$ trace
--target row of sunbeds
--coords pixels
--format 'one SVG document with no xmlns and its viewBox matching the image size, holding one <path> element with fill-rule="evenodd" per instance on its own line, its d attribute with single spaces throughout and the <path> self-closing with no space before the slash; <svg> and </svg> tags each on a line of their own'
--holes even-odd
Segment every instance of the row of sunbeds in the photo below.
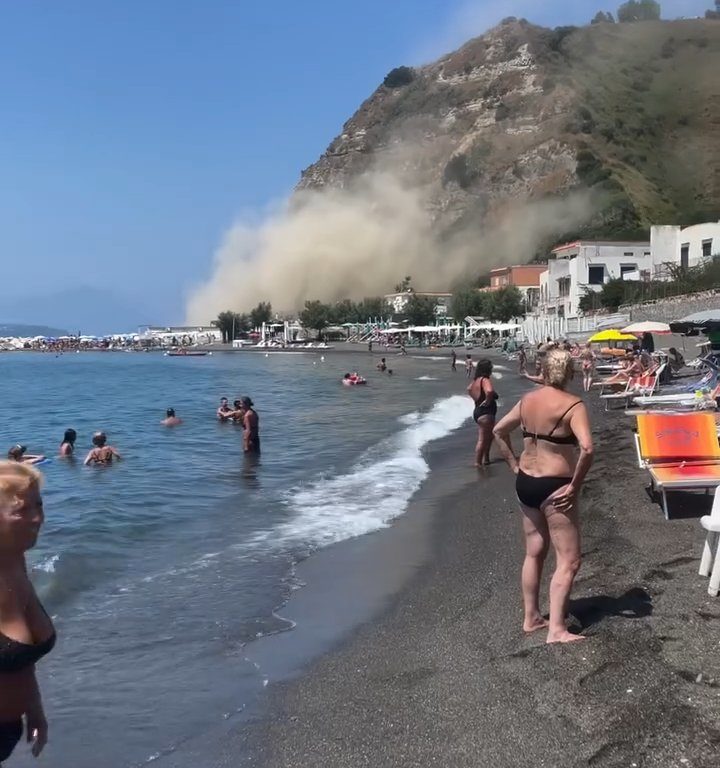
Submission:
<svg viewBox="0 0 720 768">
<path fill-rule="evenodd" d="M 629 379 L 621 391 L 607 394 L 602 393 L 607 380 L 600 384 L 602 398 L 607 410 L 611 402 L 624 401 L 627 413 L 636 417 L 637 427 L 634 437 L 639 467 L 649 472 L 651 492 L 658 495 L 666 519 L 670 519 L 667 493 L 675 491 L 695 491 L 714 492 L 715 496 L 711 514 L 700 521 L 706 535 L 699 571 L 700 575 L 709 577 L 708 592 L 712 597 L 720 594 L 720 445 L 715 412 L 720 396 L 720 367 L 717 357 L 709 356 L 699 361 L 700 376 L 660 387 L 666 362 L 660 361 L 646 375 Z"/>
</svg>

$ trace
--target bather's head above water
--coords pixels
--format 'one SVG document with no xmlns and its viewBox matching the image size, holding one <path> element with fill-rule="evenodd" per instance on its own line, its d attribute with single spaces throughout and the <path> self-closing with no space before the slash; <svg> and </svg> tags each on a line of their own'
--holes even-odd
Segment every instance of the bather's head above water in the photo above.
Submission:
<svg viewBox="0 0 720 768">
<path fill-rule="evenodd" d="M 107 436 L 104 432 L 100 431 L 95 433 L 92 438 L 92 444 L 97 447 L 104 447 L 107 442 Z"/>
</svg>

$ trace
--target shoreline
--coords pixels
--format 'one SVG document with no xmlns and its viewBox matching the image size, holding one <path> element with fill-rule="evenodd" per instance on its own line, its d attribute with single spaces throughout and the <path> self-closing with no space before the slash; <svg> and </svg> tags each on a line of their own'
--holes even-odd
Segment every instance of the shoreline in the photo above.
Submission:
<svg viewBox="0 0 720 768">
<path fill-rule="evenodd" d="M 206 766 L 231 765 L 223 756 L 250 749 L 249 764 L 274 768 L 311 765 L 346 766 L 550 766 L 554 768 L 639 766 L 711 768 L 720 750 L 720 658 L 717 653 L 720 604 L 707 595 L 707 581 L 697 575 L 703 536 L 696 518 L 705 513 L 712 497 L 681 494 L 674 506 L 677 518 L 667 522 L 645 493 L 646 475 L 635 464 L 628 420 L 603 412 L 597 399 L 589 400 L 598 456 L 582 495 L 584 563 L 575 586 L 570 611 L 573 622 L 589 639 L 570 646 L 546 646 L 543 635 L 523 636 L 518 581 L 522 553 L 511 476 L 502 463 L 492 464 L 486 477 L 437 502 L 432 525 L 433 551 L 429 560 L 384 611 L 296 679 L 273 684 L 251 722 L 230 732 L 220 749 L 204 754 Z M 461 444 L 463 429 L 448 442 Z M 542 604 L 547 605 L 546 577 Z"/>
</svg>

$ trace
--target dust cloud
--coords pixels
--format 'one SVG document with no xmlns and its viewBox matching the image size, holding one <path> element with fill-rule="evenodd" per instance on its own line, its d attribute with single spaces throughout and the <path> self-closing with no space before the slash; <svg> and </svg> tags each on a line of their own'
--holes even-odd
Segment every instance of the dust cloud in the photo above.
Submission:
<svg viewBox="0 0 720 768">
<path fill-rule="evenodd" d="M 592 209 L 588 194 L 579 192 L 562 200 L 547 200 L 514 205 L 495 212 L 493 223 L 480 230 L 473 226 L 465 227 L 439 243 L 421 189 L 409 187 L 390 172 L 367 172 L 349 188 L 296 192 L 282 209 L 255 223 L 238 222 L 227 233 L 215 256 L 211 278 L 194 292 L 187 305 L 187 322 L 191 324 L 208 323 L 222 310 L 247 311 L 261 301 L 270 301 L 277 312 L 292 312 L 302 307 L 307 298 L 331 302 L 345 298 L 357 299 L 388 293 L 406 275 L 411 275 L 417 291 L 442 291 L 465 277 L 474 277 L 491 267 L 530 260 L 539 244 L 558 231 L 566 231 L 587 218 Z"/>
</svg>

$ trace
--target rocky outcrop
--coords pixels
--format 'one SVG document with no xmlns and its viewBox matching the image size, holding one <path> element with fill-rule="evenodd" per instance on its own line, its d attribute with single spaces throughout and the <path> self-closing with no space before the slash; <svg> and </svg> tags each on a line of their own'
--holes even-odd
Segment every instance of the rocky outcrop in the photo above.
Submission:
<svg viewBox="0 0 720 768">
<path fill-rule="evenodd" d="M 543 29 L 522 20 L 511 19 L 438 61 L 415 70 L 412 80 L 396 87 L 381 85 L 348 122 L 320 159 L 303 173 L 297 189 L 349 188 L 359 176 L 382 168 L 419 190 L 440 237 L 471 221 L 476 225 L 500 217 L 520 201 L 561 198 L 584 186 L 593 190 L 595 202 L 581 226 L 565 233 L 560 222 L 555 236 L 632 236 L 653 222 L 684 222 L 720 213 L 719 145 L 720 109 L 713 80 L 720 64 L 720 25 L 704 20 L 639 24 L 599 24 L 584 28 Z"/>
</svg>

